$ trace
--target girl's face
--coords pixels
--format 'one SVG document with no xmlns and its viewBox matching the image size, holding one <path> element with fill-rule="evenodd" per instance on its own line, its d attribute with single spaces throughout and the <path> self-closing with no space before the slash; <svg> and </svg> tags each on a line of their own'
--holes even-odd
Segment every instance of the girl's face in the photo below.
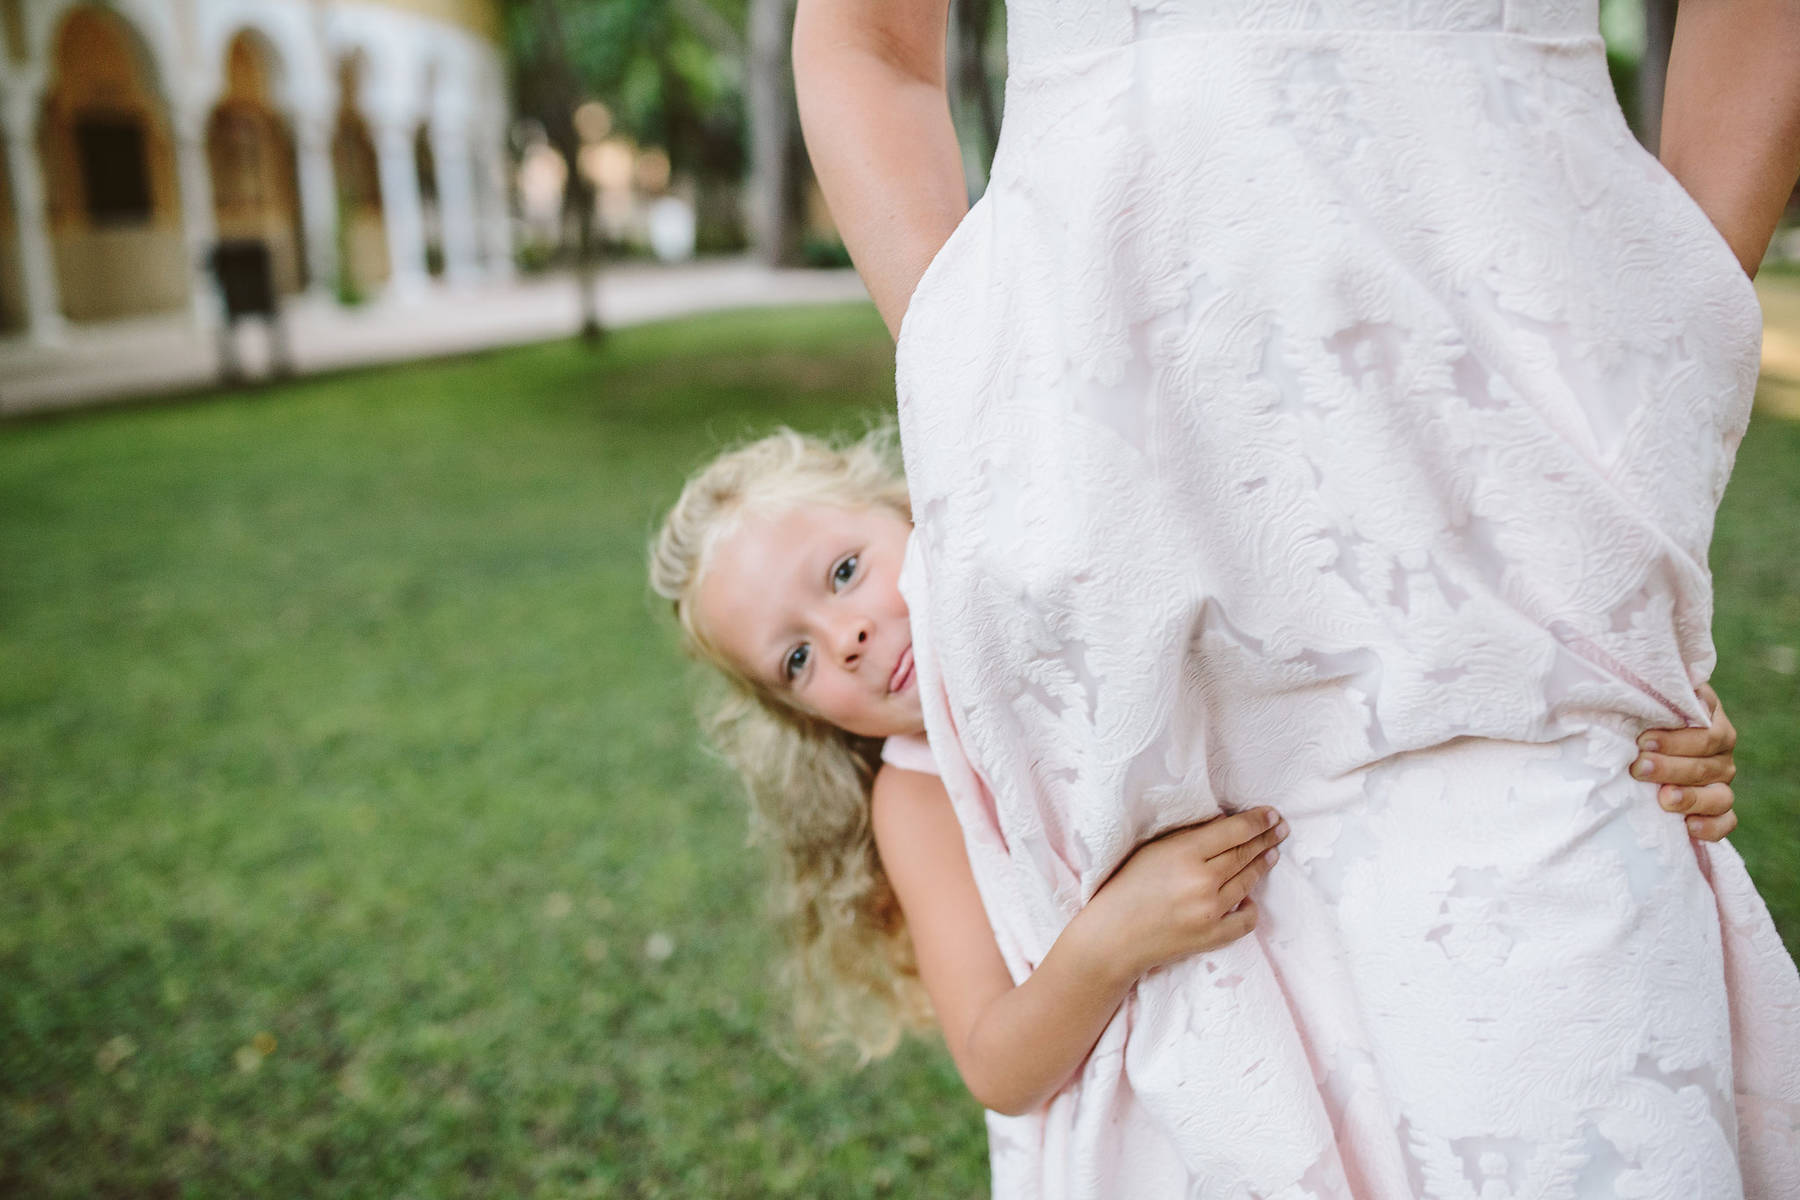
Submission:
<svg viewBox="0 0 1800 1200">
<path fill-rule="evenodd" d="M 694 621 L 736 670 L 802 710 L 852 733 L 873 738 L 921 732 L 923 724 L 914 672 L 908 610 L 897 583 L 911 524 L 884 506 L 850 509 L 804 504 L 777 514 L 747 514 L 718 547 L 695 595 Z"/>
</svg>

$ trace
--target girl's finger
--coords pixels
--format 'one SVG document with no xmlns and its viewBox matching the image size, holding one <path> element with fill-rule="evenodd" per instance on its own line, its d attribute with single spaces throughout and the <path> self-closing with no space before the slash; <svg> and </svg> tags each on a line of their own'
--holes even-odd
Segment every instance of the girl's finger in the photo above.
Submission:
<svg viewBox="0 0 1800 1200">
<path fill-rule="evenodd" d="M 1254 863 L 1286 837 L 1287 829 L 1285 822 L 1278 821 L 1276 825 L 1237 845 L 1207 860 L 1208 867 L 1217 871 L 1217 878 L 1228 879 Z"/>
<path fill-rule="evenodd" d="M 1711 842 L 1720 841 L 1735 829 L 1737 820 L 1735 812 L 1728 812 L 1715 817 L 1690 816 L 1685 820 L 1691 837 Z"/>
<path fill-rule="evenodd" d="M 1263 835 L 1280 821 L 1279 815 L 1269 808 L 1258 808 L 1214 819 L 1184 832 L 1194 839 L 1193 844 L 1204 859 L 1210 860 Z"/>
<path fill-rule="evenodd" d="M 1716 783 L 1703 787 L 1677 787 L 1665 785 L 1659 789 L 1658 802 L 1666 811 L 1686 813 L 1701 817 L 1716 817 L 1730 810 L 1734 800 L 1732 789 L 1727 784 Z"/>
<path fill-rule="evenodd" d="M 1256 926 L 1259 914 L 1254 900 L 1245 897 L 1237 907 L 1218 922 L 1221 945 L 1238 939 L 1250 933 Z"/>
<path fill-rule="evenodd" d="M 1736 770 L 1734 761 L 1730 755 L 1716 755 L 1694 758 L 1645 753 L 1640 755 L 1631 768 L 1632 775 L 1638 779 L 1681 786 L 1703 786 L 1714 783 L 1730 783 L 1735 777 Z"/>
<path fill-rule="evenodd" d="M 1241 904 L 1259 881 L 1268 874 L 1279 857 L 1279 848 L 1272 847 L 1254 859 L 1221 885 L 1218 893 L 1221 907 L 1228 911 Z"/>
</svg>

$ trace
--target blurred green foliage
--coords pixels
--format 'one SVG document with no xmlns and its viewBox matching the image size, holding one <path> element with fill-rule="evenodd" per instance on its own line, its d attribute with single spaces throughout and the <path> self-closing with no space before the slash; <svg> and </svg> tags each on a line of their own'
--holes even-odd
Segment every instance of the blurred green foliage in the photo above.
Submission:
<svg viewBox="0 0 1800 1200">
<path fill-rule="evenodd" d="M 810 430 L 851 428 L 892 407 L 891 344 L 870 306 L 736 313 L 620 332 L 595 353 L 573 342 L 294 384 L 237 396 L 0 427 L 0 1102 L 0 1195 L 46 1197 L 969 1197 L 986 1191 L 981 1119 L 940 1049 L 918 1042 L 867 1070 L 790 1058 L 742 807 L 729 778 L 696 746 L 687 671 L 643 582 L 643 544 L 686 473 L 724 443 L 783 421 Z M 1717 535 L 1719 687 L 1743 733 L 1740 845 L 1793 946 L 1800 937 L 1800 693 L 1800 568 L 1789 543 L 1800 522 L 1800 425 L 1761 418 L 1744 446 Z"/>
<path fill-rule="evenodd" d="M 539 90 L 559 82 L 542 67 L 559 49 L 548 45 L 542 4 L 551 3 L 560 19 L 561 53 L 573 75 L 579 100 L 596 99 L 607 106 L 616 130 L 641 144 L 663 147 L 675 172 L 735 180 L 746 170 L 744 114 L 744 31 L 747 0 L 510 0 L 506 14 L 507 41 L 522 113 L 533 115 L 563 102 L 563 96 Z"/>
</svg>

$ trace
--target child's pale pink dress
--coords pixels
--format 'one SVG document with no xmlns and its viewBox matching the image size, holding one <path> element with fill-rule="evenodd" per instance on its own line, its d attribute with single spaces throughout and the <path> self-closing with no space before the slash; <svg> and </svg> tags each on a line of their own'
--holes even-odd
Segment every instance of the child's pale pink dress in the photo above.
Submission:
<svg viewBox="0 0 1800 1200">
<path fill-rule="evenodd" d="M 1628 771 L 1640 729 L 1705 718 L 1692 686 L 1713 667 L 1708 540 L 1756 379 L 1761 318 L 1753 289 L 1704 213 L 1634 140 L 1619 116 L 1590 0 L 1011 0 L 1005 125 L 989 188 L 922 277 L 897 349 L 901 423 L 917 524 L 905 574 L 927 723 L 1003 953 L 1022 978 L 1115 865 L 1145 837 L 1231 808 L 1276 804 L 1293 826 L 1254 937 L 1143 979 L 1074 1082 L 1041 1114 L 993 1125 L 996 1197 L 1526 1200 L 1800 1198 L 1800 980 L 1733 850 L 1699 847 Z"/>
</svg>

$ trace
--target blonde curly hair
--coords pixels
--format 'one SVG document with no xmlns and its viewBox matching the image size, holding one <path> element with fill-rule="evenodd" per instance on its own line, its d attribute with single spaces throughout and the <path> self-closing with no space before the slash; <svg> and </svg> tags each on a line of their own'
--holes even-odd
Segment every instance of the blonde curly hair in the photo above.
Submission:
<svg viewBox="0 0 1800 1200">
<path fill-rule="evenodd" d="M 770 848 L 774 867 L 772 906 L 793 951 L 783 973 L 794 994 L 796 1021 L 803 1035 L 817 1046 L 847 1041 L 867 1060 L 890 1053 L 904 1032 L 929 1026 L 932 1020 L 900 909 L 876 852 L 869 812 L 870 788 L 879 765 L 880 740 L 856 736 L 796 709 L 767 687 L 735 670 L 695 620 L 694 599 L 716 549 L 746 515 L 778 515 L 804 503 L 852 509 L 884 507 L 912 519 L 894 429 L 883 425 L 852 441 L 833 442 L 784 429 L 721 454 L 690 477 L 649 546 L 649 571 L 652 590 L 671 603 L 687 650 L 716 669 L 725 683 L 701 704 L 704 733 L 744 782 L 750 802 L 752 839 Z"/>
</svg>

